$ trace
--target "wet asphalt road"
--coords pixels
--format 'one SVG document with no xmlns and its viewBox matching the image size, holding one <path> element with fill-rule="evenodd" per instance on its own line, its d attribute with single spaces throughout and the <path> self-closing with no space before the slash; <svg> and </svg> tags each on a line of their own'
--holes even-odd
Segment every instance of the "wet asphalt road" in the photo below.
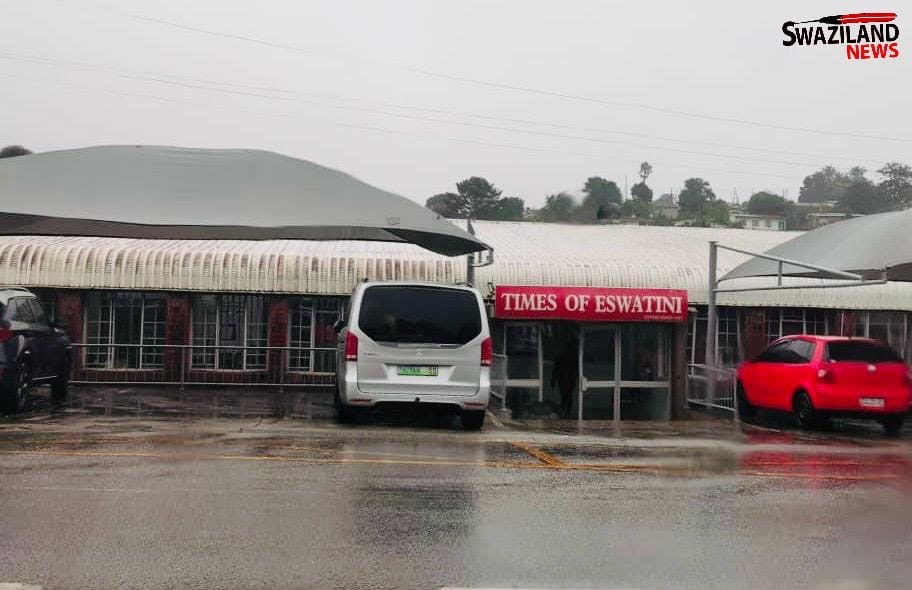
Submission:
<svg viewBox="0 0 912 590">
<path fill-rule="evenodd" d="M 396 416 L 342 428 L 323 418 L 303 419 L 256 408 L 262 395 L 245 405 L 244 417 L 190 395 L 180 400 L 130 392 L 106 394 L 99 389 L 66 410 L 51 413 L 41 405 L 29 416 L 0 420 L 0 582 L 24 582 L 52 588 L 433 588 L 444 586 L 568 588 L 720 589 L 898 589 L 912 586 L 912 436 L 889 440 L 867 425 L 840 424 L 831 432 L 802 434 L 773 419 L 763 425 L 738 428 L 723 419 L 661 424 L 490 424 L 483 433 L 466 433 L 444 420 Z M 322 416 L 319 402 L 308 411 Z"/>
</svg>

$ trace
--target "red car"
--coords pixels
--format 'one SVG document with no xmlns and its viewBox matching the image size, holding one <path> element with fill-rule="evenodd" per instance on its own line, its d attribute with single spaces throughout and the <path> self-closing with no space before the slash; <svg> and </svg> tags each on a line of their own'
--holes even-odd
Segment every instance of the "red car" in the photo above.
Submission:
<svg viewBox="0 0 912 590">
<path fill-rule="evenodd" d="M 875 340 L 843 337 L 801 335 L 785 337 L 773 342 L 756 358 L 741 365 L 738 370 L 738 406 L 741 417 L 750 418 L 758 407 L 793 412 L 801 428 L 817 426 L 828 417 L 846 417 L 875 419 L 880 422 L 888 433 L 895 434 L 901 429 L 912 399 L 912 378 L 903 360 L 889 347 Z"/>
</svg>

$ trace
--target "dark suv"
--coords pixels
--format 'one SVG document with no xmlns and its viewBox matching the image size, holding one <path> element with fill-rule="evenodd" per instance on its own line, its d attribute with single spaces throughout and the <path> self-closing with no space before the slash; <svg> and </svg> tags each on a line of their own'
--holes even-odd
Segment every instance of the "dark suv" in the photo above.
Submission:
<svg viewBox="0 0 912 590">
<path fill-rule="evenodd" d="M 0 412 L 9 413 L 21 411 L 28 406 L 30 390 L 33 385 L 50 384 L 53 402 L 60 403 L 66 399 L 72 349 L 69 339 L 63 331 L 50 323 L 36 296 L 26 289 L 15 287 L 0 287 L 0 361 Z"/>
</svg>

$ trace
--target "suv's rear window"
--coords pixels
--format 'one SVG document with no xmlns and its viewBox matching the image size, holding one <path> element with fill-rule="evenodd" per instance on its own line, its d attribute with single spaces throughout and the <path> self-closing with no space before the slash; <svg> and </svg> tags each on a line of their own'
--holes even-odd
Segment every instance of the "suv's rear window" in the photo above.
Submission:
<svg viewBox="0 0 912 590">
<path fill-rule="evenodd" d="M 855 341 L 841 341 L 839 342 L 832 342 L 827 344 L 827 356 L 830 361 L 853 361 L 873 363 L 882 362 L 902 362 L 900 357 L 889 347 L 869 342 Z"/>
<path fill-rule="evenodd" d="M 430 287 L 392 286 L 367 287 L 362 299 L 358 323 L 361 330 L 372 339 L 379 342 L 464 345 L 481 333 L 481 311 L 475 294 L 468 291 Z"/>
</svg>

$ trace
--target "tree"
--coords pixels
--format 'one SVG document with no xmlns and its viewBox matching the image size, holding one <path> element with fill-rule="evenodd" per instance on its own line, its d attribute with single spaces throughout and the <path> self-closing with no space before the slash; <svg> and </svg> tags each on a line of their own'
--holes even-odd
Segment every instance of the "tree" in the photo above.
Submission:
<svg viewBox="0 0 912 590">
<path fill-rule="evenodd" d="M 865 175 L 867 171 L 867 169 L 861 166 L 853 166 L 849 171 L 849 179 L 853 181 L 858 180 L 864 180 L 866 179 Z"/>
<path fill-rule="evenodd" d="M 535 213 L 536 220 L 548 222 L 564 222 L 572 220 L 574 217 L 578 206 L 575 199 L 571 195 L 564 193 L 547 196 L 544 206 Z"/>
<path fill-rule="evenodd" d="M 765 191 L 761 191 L 751 196 L 747 204 L 748 213 L 762 215 L 785 215 L 788 202 L 785 198 Z"/>
<path fill-rule="evenodd" d="M 645 161 L 640 164 L 639 176 L 641 177 L 641 181 L 644 185 L 648 177 L 653 171 L 653 167 L 647 162 Z"/>
<path fill-rule="evenodd" d="M 866 179 L 861 179 L 850 182 L 844 193 L 841 203 L 846 212 L 860 214 L 868 214 L 880 212 L 888 207 L 889 202 L 886 196 L 870 181 Z"/>
<path fill-rule="evenodd" d="M 466 214 L 476 219 L 487 219 L 490 214 L 496 211 L 499 199 L 502 192 L 484 178 L 478 177 L 471 177 L 456 184 L 457 191 L 463 203 L 463 209 Z"/>
<path fill-rule="evenodd" d="M 806 177 L 800 189 L 798 202 L 805 203 L 817 203 L 840 200 L 849 182 L 849 177 L 832 166 L 827 166 Z"/>
<path fill-rule="evenodd" d="M 705 224 L 714 225 L 721 225 L 726 226 L 731 225 L 730 218 L 730 208 L 727 202 L 719 199 L 713 199 L 705 202 L 703 215 Z"/>
<path fill-rule="evenodd" d="M 597 213 L 600 207 L 612 203 L 620 204 L 623 199 L 622 193 L 616 183 L 600 177 L 589 177 L 586 182 L 583 189 L 585 196 L 578 212 L 581 220 L 588 221 L 595 221 Z"/>
<path fill-rule="evenodd" d="M 20 145 L 8 145 L 0 150 L 0 158 L 14 157 L 33 154 L 33 152 L 24 147 Z"/>
<path fill-rule="evenodd" d="M 638 198 L 625 201 L 622 206 L 623 215 L 626 217 L 634 217 L 640 219 L 647 219 L 652 217 L 653 213 L 651 202 Z"/>
<path fill-rule="evenodd" d="M 680 193 L 678 199 L 679 208 L 682 213 L 697 217 L 701 223 L 705 221 L 704 209 L 706 203 L 716 199 L 715 195 L 707 181 L 701 178 L 690 178 L 685 181 L 685 187 Z"/>
<path fill-rule="evenodd" d="M 428 199 L 426 206 L 441 215 L 450 218 L 465 218 L 469 216 L 475 219 L 501 219 L 504 214 L 504 207 L 508 207 L 511 213 L 515 207 L 515 203 L 501 204 L 500 195 L 503 193 L 483 177 L 472 177 L 457 183 L 457 193 L 445 193 L 436 195 Z"/>
<path fill-rule="evenodd" d="M 907 205 L 912 202 L 912 168 L 906 165 L 895 162 L 890 162 L 877 171 L 884 179 L 877 185 L 884 196 L 894 205 Z"/>
<path fill-rule="evenodd" d="M 506 197 L 499 200 L 493 209 L 489 211 L 485 219 L 507 221 L 517 221 L 524 219 L 525 208 L 525 204 L 523 199 L 515 197 Z"/>
<path fill-rule="evenodd" d="M 462 206 L 462 202 L 460 196 L 454 193 L 449 192 L 432 196 L 426 202 L 426 207 L 446 218 L 459 218 L 464 216 Z"/>
<path fill-rule="evenodd" d="M 631 188 L 631 193 L 636 200 L 648 203 L 652 201 L 653 197 L 653 190 L 644 182 L 634 184 Z"/>
</svg>

